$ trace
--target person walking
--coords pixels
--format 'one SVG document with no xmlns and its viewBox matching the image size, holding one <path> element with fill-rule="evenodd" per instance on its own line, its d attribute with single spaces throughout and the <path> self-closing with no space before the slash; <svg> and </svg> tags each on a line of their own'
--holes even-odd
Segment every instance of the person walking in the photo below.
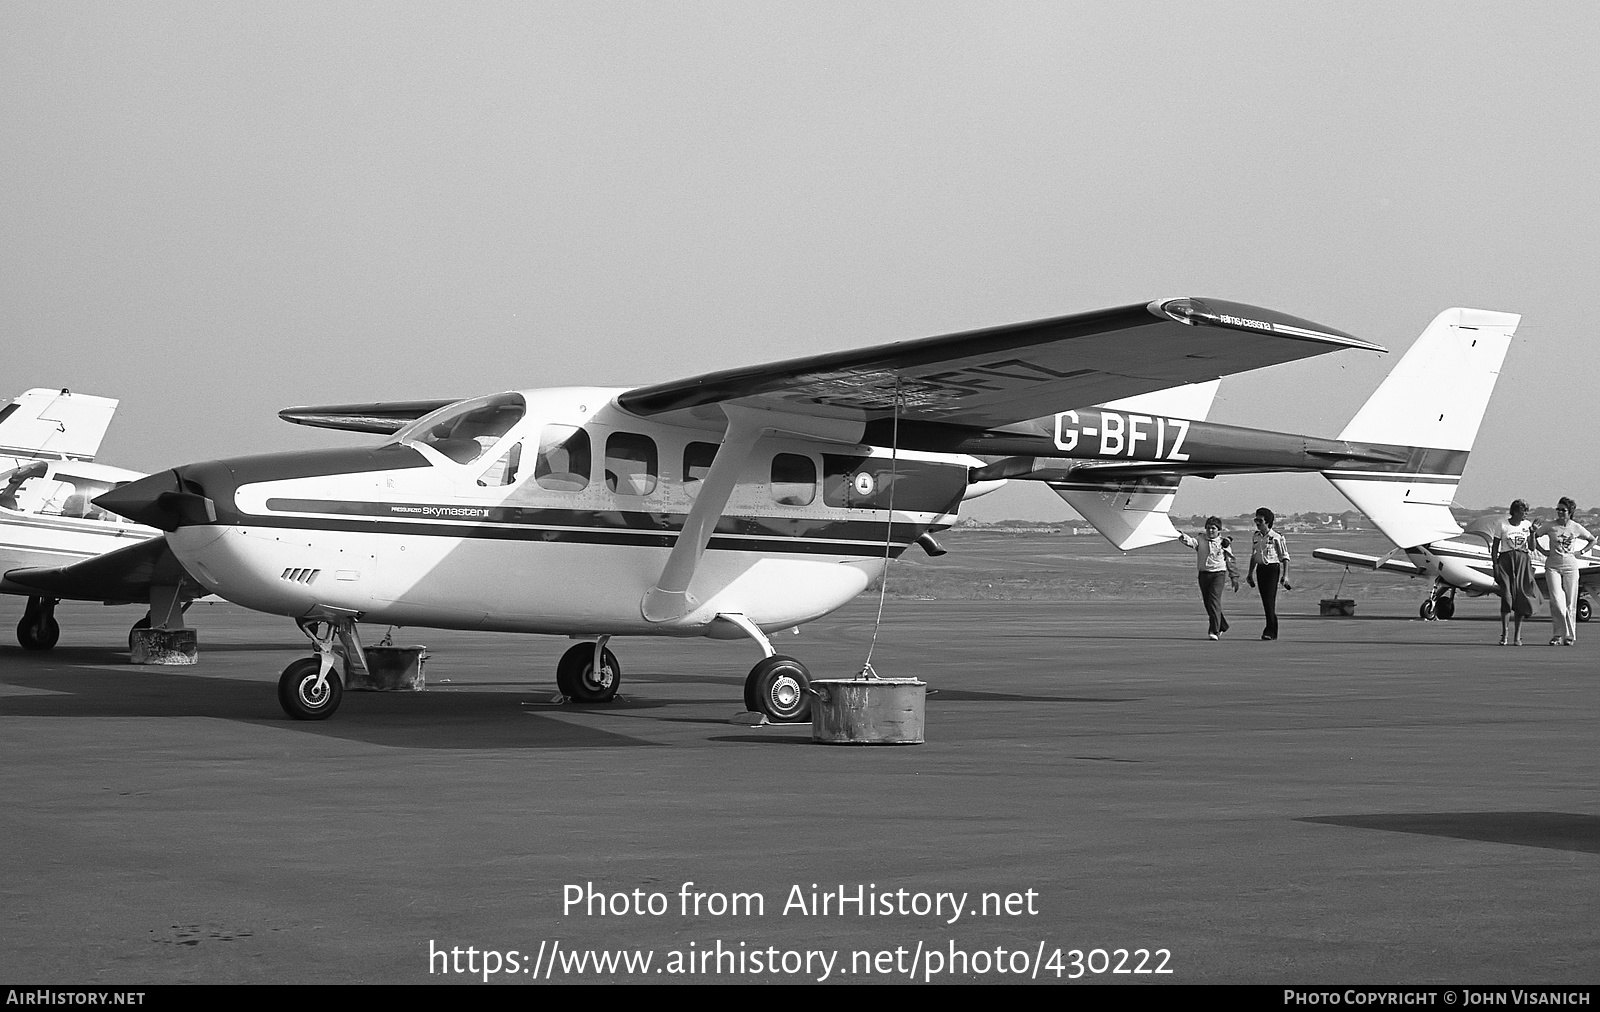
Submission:
<svg viewBox="0 0 1600 1012">
<path fill-rule="evenodd" d="M 1551 645 L 1576 645 L 1576 620 L 1579 578 L 1578 555 L 1595 547 L 1596 537 L 1573 519 L 1576 512 L 1575 500 L 1563 496 L 1558 502 L 1555 520 L 1542 525 L 1532 534 L 1530 541 L 1536 543 L 1541 539 L 1547 539 L 1545 573 L 1552 627 Z M 1578 541 L 1588 542 L 1581 550 L 1576 547 Z"/>
<path fill-rule="evenodd" d="M 1507 646 L 1509 634 L 1514 645 L 1522 646 L 1521 627 L 1523 619 L 1533 614 L 1533 602 L 1539 595 L 1533 577 L 1529 552 L 1532 542 L 1533 522 L 1525 517 L 1529 505 L 1519 497 L 1509 505 L 1509 518 L 1499 521 L 1490 531 L 1491 563 L 1501 600 L 1500 608 L 1502 631 L 1499 643 Z"/>
<path fill-rule="evenodd" d="M 1231 583 L 1233 591 L 1237 593 L 1238 585 L 1230 539 L 1223 537 L 1221 519 L 1212 515 L 1206 519 L 1204 537 L 1199 538 L 1179 532 L 1179 539 L 1187 547 L 1195 549 L 1197 561 L 1199 590 L 1208 616 L 1208 639 L 1217 640 L 1230 628 L 1222 609 L 1222 590 L 1224 578 Z"/>
<path fill-rule="evenodd" d="M 1276 596 L 1280 586 L 1285 590 L 1292 589 L 1288 581 L 1290 559 L 1284 536 L 1274 529 L 1275 515 L 1270 509 L 1263 507 L 1254 512 L 1256 529 L 1252 537 L 1252 549 L 1247 575 L 1248 586 L 1259 589 L 1265 616 L 1265 626 L 1261 639 L 1265 641 L 1277 640 L 1278 635 L 1278 619 L 1276 611 Z"/>
</svg>

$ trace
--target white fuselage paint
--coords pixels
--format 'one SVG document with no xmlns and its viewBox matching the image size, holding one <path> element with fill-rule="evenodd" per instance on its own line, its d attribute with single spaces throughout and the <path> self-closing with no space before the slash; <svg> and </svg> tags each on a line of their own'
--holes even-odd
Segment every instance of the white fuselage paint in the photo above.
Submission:
<svg viewBox="0 0 1600 1012">
<path fill-rule="evenodd" d="M 332 608 L 371 623 L 558 634 L 728 635 L 717 614 L 738 613 L 765 630 L 783 629 L 822 617 L 856 597 L 885 570 L 884 512 L 825 505 L 822 481 L 822 453 L 869 455 L 886 468 L 890 450 L 780 436 L 766 437 L 750 459 L 722 515 L 742 530 L 716 534 L 692 578 L 696 609 L 673 622 L 653 623 L 643 617 L 640 603 L 661 575 L 677 531 L 628 524 L 628 517 L 675 517 L 679 524 L 694 501 L 682 472 L 687 443 L 719 443 L 720 429 L 671 426 L 623 413 L 610 403 L 615 390 L 526 390 L 527 415 L 481 458 L 463 466 L 421 446 L 429 467 L 288 479 L 241 485 L 234 500 L 246 519 L 235 524 L 183 527 L 167 536 L 175 555 L 206 588 L 246 607 L 297 618 Z M 534 478 L 540 430 L 549 423 L 582 426 L 589 434 L 593 453 L 589 485 L 578 491 L 543 488 Z M 649 435 L 657 445 L 659 466 L 656 488 L 641 496 L 610 491 L 604 479 L 607 437 L 615 432 Z M 815 500 L 805 505 L 782 505 L 770 487 L 774 453 L 809 455 L 819 468 Z M 478 483 L 504 451 L 519 441 L 524 445 L 518 481 L 491 488 Z M 955 514 L 907 512 L 895 507 L 896 523 L 941 526 L 955 522 Z M 975 458 L 901 452 L 898 459 L 977 465 Z M 857 523 L 853 540 L 821 536 L 818 526 Z M 497 522 L 507 508 L 522 511 L 519 522 Z M 370 530 L 334 529 L 358 519 Z M 271 520 L 271 525 L 248 523 L 251 515 Z"/>
</svg>

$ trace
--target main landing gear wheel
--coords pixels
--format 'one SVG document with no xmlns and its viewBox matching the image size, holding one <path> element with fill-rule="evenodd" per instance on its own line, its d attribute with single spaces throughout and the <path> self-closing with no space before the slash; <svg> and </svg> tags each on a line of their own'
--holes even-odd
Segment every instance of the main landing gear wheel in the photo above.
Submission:
<svg viewBox="0 0 1600 1012">
<path fill-rule="evenodd" d="M 18 642 L 25 650 L 44 651 L 53 648 L 58 642 L 60 635 L 60 626 L 53 616 L 54 600 L 30 597 L 22 618 L 17 627 Z"/>
<path fill-rule="evenodd" d="M 604 703 L 613 699 L 619 689 L 622 673 L 620 665 L 612 652 L 606 648 L 601 649 L 601 670 L 597 673 L 594 669 L 594 643 L 581 643 L 569 649 L 557 664 L 557 683 L 561 692 L 572 701 L 582 703 Z"/>
<path fill-rule="evenodd" d="M 1590 621 L 1592 609 L 1591 603 L 1589 599 L 1584 597 L 1580 597 L 1577 602 L 1576 611 L 1576 617 L 1578 622 L 1586 622 Z"/>
<path fill-rule="evenodd" d="M 280 705 L 291 718 L 302 720 L 319 720 L 328 718 L 337 710 L 342 698 L 342 684 L 336 672 L 330 671 L 326 679 L 319 684 L 320 661 L 313 657 L 299 659 L 286 667 L 279 680 L 278 691 Z"/>
<path fill-rule="evenodd" d="M 1436 601 L 1431 597 L 1423 602 L 1419 609 L 1419 615 L 1425 621 L 1433 621 L 1436 616 Z"/>
<path fill-rule="evenodd" d="M 1452 619 L 1455 612 L 1455 601 L 1451 598 L 1440 598 L 1436 604 L 1436 615 L 1439 620 L 1447 621 Z"/>
<path fill-rule="evenodd" d="M 748 710 L 764 714 L 770 721 L 794 723 L 810 720 L 811 701 L 809 673 L 802 663 L 795 658 L 783 655 L 773 655 L 756 664 L 747 677 L 745 685 L 745 703 Z"/>
</svg>

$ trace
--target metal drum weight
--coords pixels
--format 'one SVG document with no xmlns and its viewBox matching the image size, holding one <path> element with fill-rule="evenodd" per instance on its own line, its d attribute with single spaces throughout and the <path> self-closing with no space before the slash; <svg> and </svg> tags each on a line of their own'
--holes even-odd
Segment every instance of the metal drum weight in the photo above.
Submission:
<svg viewBox="0 0 1600 1012">
<path fill-rule="evenodd" d="M 811 710 L 814 742 L 830 744 L 916 744 L 924 742 L 924 719 L 926 683 L 914 678 L 858 678 L 813 680 L 809 687 L 814 695 Z"/>
</svg>

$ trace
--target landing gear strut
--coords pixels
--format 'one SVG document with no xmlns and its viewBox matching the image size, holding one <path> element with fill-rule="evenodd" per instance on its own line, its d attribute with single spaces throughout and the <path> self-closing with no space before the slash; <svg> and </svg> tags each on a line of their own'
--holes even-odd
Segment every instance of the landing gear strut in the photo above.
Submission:
<svg viewBox="0 0 1600 1012">
<path fill-rule="evenodd" d="M 60 634 L 60 626 L 53 616 L 53 610 L 58 601 L 53 598 L 30 596 L 23 615 L 17 627 L 18 641 L 24 649 L 36 651 L 49 650 L 57 644 Z"/>
<path fill-rule="evenodd" d="M 317 656 L 295 661 L 286 667 L 279 679 L 278 696 L 281 707 L 290 717 L 300 720 L 321 720 L 330 717 L 338 708 L 342 699 L 342 683 L 335 669 L 338 658 L 333 649 L 335 638 L 343 640 L 347 650 L 355 653 L 358 659 L 355 663 L 365 664 L 352 619 L 345 618 L 334 621 L 300 619 L 296 623 L 312 642 Z"/>
<path fill-rule="evenodd" d="M 749 671 L 744 688 L 744 699 L 747 710 L 762 715 L 773 723 L 797 723 L 809 721 L 812 701 L 809 672 L 799 660 L 789 656 L 777 654 L 765 632 L 745 615 L 736 613 L 720 613 L 716 619 L 732 624 L 759 644 L 765 657 Z"/>
</svg>

